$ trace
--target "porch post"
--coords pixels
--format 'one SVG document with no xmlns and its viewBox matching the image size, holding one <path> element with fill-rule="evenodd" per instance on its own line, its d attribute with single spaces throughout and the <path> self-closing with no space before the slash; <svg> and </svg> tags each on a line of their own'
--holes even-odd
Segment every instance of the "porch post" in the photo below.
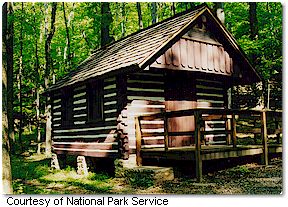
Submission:
<svg viewBox="0 0 288 207">
<path fill-rule="evenodd" d="M 231 125 L 230 118 L 229 116 L 231 116 L 227 114 L 226 117 L 225 124 L 226 122 L 226 132 L 229 132 L 227 133 L 226 134 L 226 145 L 230 145 L 231 143 L 231 131 L 230 133 L 231 129 Z"/>
<path fill-rule="evenodd" d="M 140 121 L 138 117 L 135 117 L 135 127 L 136 143 L 136 162 L 138 166 L 141 166 L 142 165 L 141 148 L 141 137 L 142 139 L 141 130 Z"/>
<path fill-rule="evenodd" d="M 195 125 L 195 153 L 196 171 L 196 177 L 198 182 L 201 182 L 202 180 L 202 165 L 201 148 L 201 142 L 200 119 L 199 111 L 195 110 L 197 111 L 194 111 Z"/>
<path fill-rule="evenodd" d="M 169 142 L 168 127 L 168 118 L 166 114 L 164 112 L 164 140 L 165 150 L 167 153 L 169 146 Z"/>
<path fill-rule="evenodd" d="M 237 144 L 237 138 L 236 123 L 235 114 L 233 111 L 232 116 L 231 122 L 231 127 L 232 129 L 231 130 L 232 134 L 233 148 L 236 148 Z"/>
<path fill-rule="evenodd" d="M 263 147 L 263 161 L 262 159 L 263 164 L 268 165 L 268 151 L 267 136 L 268 138 L 267 133 L 267 128 L 266 115 L 266 111 L 262 111 L 261 114 L 261 132 Z"/>
</svg>

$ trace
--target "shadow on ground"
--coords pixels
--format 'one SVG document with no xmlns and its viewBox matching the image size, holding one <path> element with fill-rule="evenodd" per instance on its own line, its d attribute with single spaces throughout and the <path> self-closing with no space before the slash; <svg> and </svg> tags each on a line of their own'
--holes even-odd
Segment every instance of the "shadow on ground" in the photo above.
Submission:
<svg viewBox="0 0 288 207">
<path fill-rule="evenodd" d="M 49 167 L 50 160 L 46 159 L 44 155 L 32 155 L 28 157 L 18 156 L 12 156 L 12 170 L 14 193 L 17 194 L 111 194 L 179 194 L 280 194 L 282 191 L 282 158 L 272 158 L 269 166 L 263 166 L 251 160 L 250 164 L 245 164 L 239 161 L 238 165 L 233 165 L 229 168 L 221 166 L 216 167 L 204 173 L 202 183 L 197 183 L 196 180 L 185 176 L 176 178 L 172 181 L 168 181 L 155 185 L 149 185 L 140 187 L 134 184 L 130 184 L 129 179 L 119 178 L 115 178 L 110 175 L 103 173 L 95 173 L 89 172 L 89 176 L 78 175 L 73 167 L 67 167 L 62 170 L 54 170 Z M 144 182 L 146 181 L 141 179 L 141 183 Z"/>
</svg>

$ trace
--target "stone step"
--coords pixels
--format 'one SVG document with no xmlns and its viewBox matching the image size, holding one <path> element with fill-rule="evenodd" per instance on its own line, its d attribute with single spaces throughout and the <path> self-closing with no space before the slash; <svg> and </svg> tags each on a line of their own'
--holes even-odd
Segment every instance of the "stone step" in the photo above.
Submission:
<svg viewBox="0 0 288 207">
<path fill-rule="evenodd" d="M 172 180 L 174 179 L 174 172 L 172 167 L 168 167 L 148 166 L 137 166 L 136 163 L 136 156 L 135 158 L 130 156 L 129 160 L 119 160 L 115 161 L 115 176 L 118 177 L 127 178 L 127 180 L 129 180 L 133 182 L 146 182 L 156 184 L 163 183 L 161 182 Z"/>
</svg>

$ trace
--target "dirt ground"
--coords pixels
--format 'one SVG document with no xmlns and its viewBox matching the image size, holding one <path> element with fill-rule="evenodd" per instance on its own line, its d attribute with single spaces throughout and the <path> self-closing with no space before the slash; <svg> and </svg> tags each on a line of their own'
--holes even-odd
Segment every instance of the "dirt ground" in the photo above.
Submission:
<svg viewBox="0 0 288 207">
<path fill-rule="evenodd" d="M 137 179 L 131 184 L 131 178 L 116 178 L 108 175 L 89 172 L 89 176 L 78 175 L 73 167 L 68 167 L 62 170 L 54 170 L 50 168 L 50 160 L 42 156 L 31 156 L 27 157 L 18 157 L 12 159 L 12 169 L 14 193 L 17 194 L 207 194 L 219 194 L 223 195 L 231 194 L 236 195 L 240 194 L 244 195 L 255 194 L 279 194 L 283 191 L 282 180 L 282 158 L 275 158 L 271 160 L 268 166 L 259 165 L 259 162 L 250 162 L 250 164 L 241 164 L 223 169 L 217 169 L 203 174 L 203 183 L 197 183 L 195 178 L 180 177 L 170 181 L 166 181 L 161 184 L 155 184 L 145 179 L 141 180 L 142 187 L 136 185 L 140 183 Z"/>
<path fill-rule="evenodd" d="M 153 186 L 145 189 L 143 188 L 132 188 L 124 182 L 126 181 L 122 179 L 114 179 L 113 181 L 115 184 L 112 192 L 119 193 L 160 194 L 235 194 L 240 194 L 244 195 L 251 194 L 281 194 L 283 189 L 282 184 L 282 160 L 279 158 L 273 158 L 268 166 L 265 166 L 255 163 L 237 166 L 229 169 L 221 170 L 203 175 L 203 183 L 197 183 L 195 179 L 176 179 L 172 181 L 167 181 L 161 185 Z"/>
</svg>

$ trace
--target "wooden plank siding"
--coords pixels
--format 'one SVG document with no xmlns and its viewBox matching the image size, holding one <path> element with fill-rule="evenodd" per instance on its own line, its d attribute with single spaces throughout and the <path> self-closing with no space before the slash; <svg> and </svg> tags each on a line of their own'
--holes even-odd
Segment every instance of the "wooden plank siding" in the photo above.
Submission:
<svg viewBox="0 0 288 207">
<path fill-rule="evenodd" d="M 117 136 L 117 119 L 118 115 L 117 110 L 117 94 L 116 77 L 105 78 L 103 82 L 103 96 L 104 100 L 103 105 L 103 120 L 94 122 L 88 120 L 88 97 L 86 84 L 80 85 L 72 89 L 73 99 L 73 117 L 68 126 L 62 124 L 61 115 L 61 93 L 53 95 L 52 108 L 52 127 L 53 145 L 52 147 L 54 151 L 59 154 L 68 154 L 101 157 L 118 157 L 119 155 Z"/>
<path fill-rule="evenodd" d="M 234 67 L 232 59 L 229 54 L 224 48 L 221 44 L 213 44 L 191 39 L 191 38 L 188 39 L 184 36 L 178 41 L 152 64 L 151 67 L 158 68 L 177 70 L 195 71 L 216 74 L 220 74 L 226 76 L 231 76 L 233 71 L 233 67 Z"/>
</svg>

